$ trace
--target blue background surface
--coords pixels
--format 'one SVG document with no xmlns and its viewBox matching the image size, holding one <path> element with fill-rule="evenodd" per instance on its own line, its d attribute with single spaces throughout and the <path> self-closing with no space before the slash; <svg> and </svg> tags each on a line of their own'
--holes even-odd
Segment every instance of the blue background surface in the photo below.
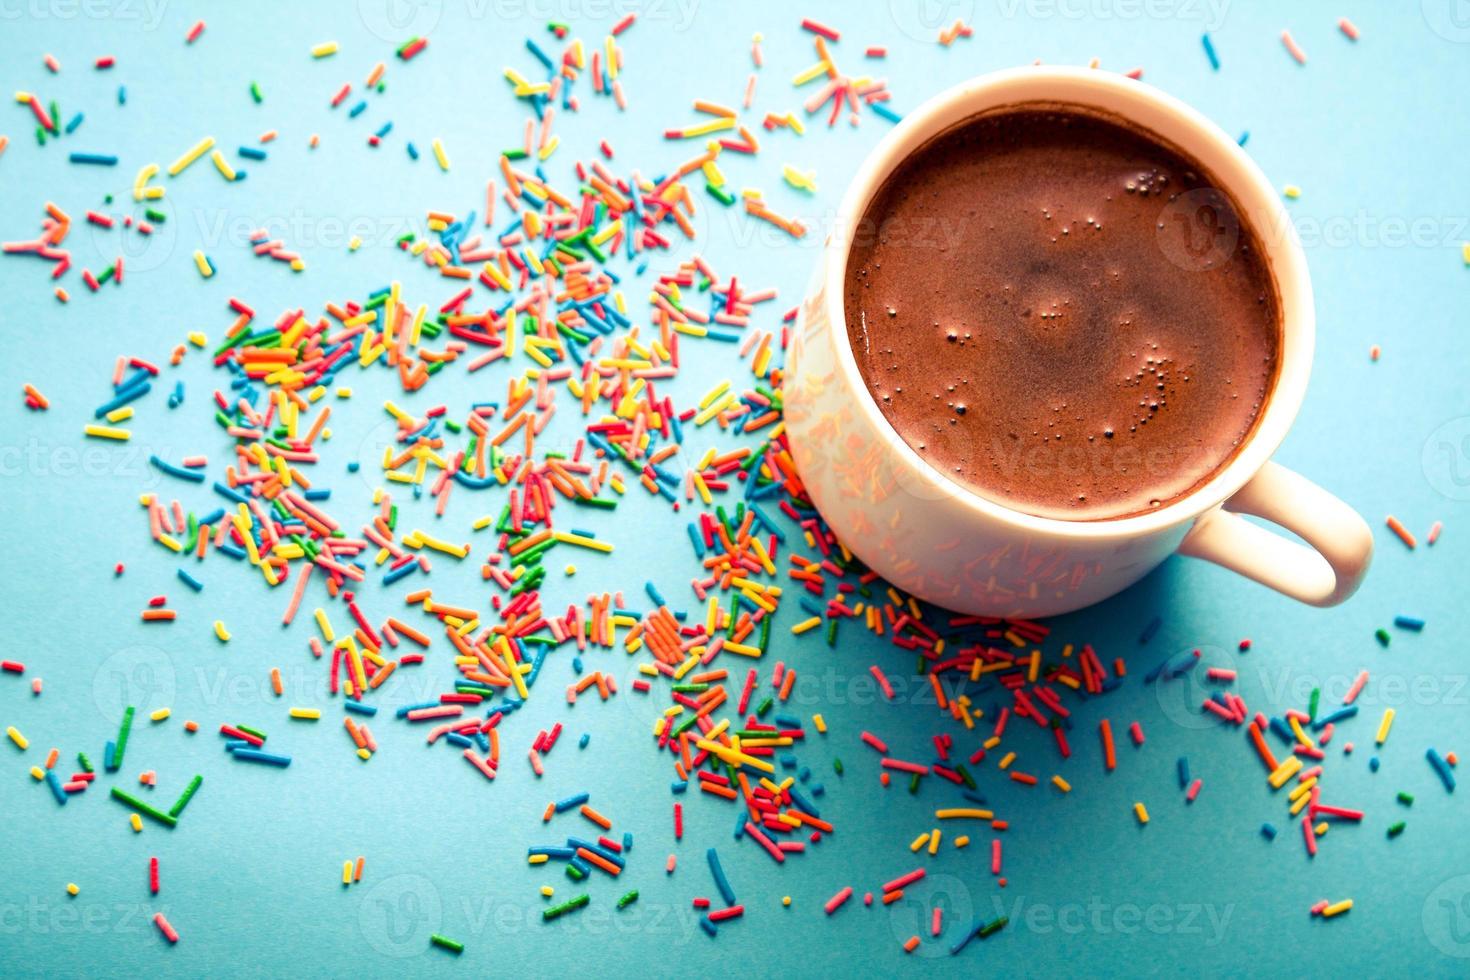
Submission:
<svg viewBox="0 0 1470 980">
<path fill-rule="evenodd" d="M 0 725 L 18 725 L 32 749 L 0 744 L 0 974 L 17 975 L 463 974 L 737 970 L 758 975 L 983 969 L 1000 973 L 1463 973 L 1470 964 L 1470 856 L 1463 795 L 1447 795 L 1422 757 L 1427 746 L 1467 752 L 1465 520 L 1470 490 L 1470 275 L 1458 251 L 1470 237 L 1465 124 L 1456 99 L 1470 88 L 1470 26 L 1450 0 L 1419 3 L 1064 0 L 905 5 L 503 0 L 412 6 L 389 28 L 381 5 L 0 0 L 0 134 L 0 239 L 32 238 L 48 199 L 79 217 L 110 191 L 122 200 L 142 163 L 167 163 L 207 132 L 229 149 L 272 127 L 282 134 L 242 184 L 227 185 L 204 162 L 168 184 L 169 221 L 146 251 L 129 256 L 126 285 L 92 296 L 70 275 L 71 305 L 57 305 L 44 263 L 0 257 L 0 321 L 12 345 L 0 365 L 0 554 L 5 555 L 5 656 L 28 663 L 27 677 L 0 676 Z M 597 98 L 560 123 L 554 183 L 609 137 L 619 166 L 656 174 L 690 155 L 661 131 L 693 121 L 692 98 L 739 103 L 754 31 L 766 34 L 755 114 L 800 108 L 789 79 L 814 60 L 803 14 L 843 30 L 834 52 L 846 72 L 882 71 L 900 113 L 960 79 L 1033 60 L 1132 69 L 1239 133 L 1273 182 L 1304 189 L 1293 203 L 1317 290 L 1319 337 L 1312 389 L 1279 458 L 1343 496 L 1374 525 L 1379 553 L 1362 593 L 1339 610 L 1307 609 L 1207 565 L 1175 558 L 1121 597 L 1053 622 L 1056 644 L 1088 641 L 1132 668 L 1121 690 L 1077 709 L 1073 759 L 1059 766 L 1042 732 L 1013 733 L 1022 766 L 1071 780 L 1073 793 L 1011 785 L 987 760 L 979 780 L 1008 829 L 1005 890 L 988 873 L 988 828 L 971 829 L 972 847 L 916 857 L 905 848 L 953 793 L 878 788 L 876 759 L 856 738 L 870 727 L 902 757 L 928 758 L 928 737 L 948 723 L 916 695 L 883 704 L 863 678 L 873 662 L 899 675 L 909 656 L 850 628 L 836 650 L 787 632 L 796 612 L 782 611 L 770 650 L 803 674 L 792 711 L 825 713 L 831 731 L 801 753 L 828 788 L 819 803 L 837 835 L 781 868 L 730 835 L 731 807 L 685 796 L 686 839 L 673 843 L 667 768 L 647 740 L 653 709 L 633 694 L 565 706 L 570 654 L 549 657 L 542 690 L 508 726 L 505 766 L 494 784 L 384 714 L 373 727 L 383 748 L 368 765 L 354 759 L 306 646 L 310 619 L 279 627 L 283 597 L 227 563 L 206 562 L 202 595 L 181 588 L 167 554 L 149 543 L 138 494 L 152 489 L 212 508 L 208 495 L 160 484 L 146 457 L 208 453 L 217 468 L 227 448 L 203 403 L 219 379 L 196 353 L 179 369 L 189 400 L 170 412 L 158 391 L 142 406 L 125 447 L 81 439 L 121 352 L 162 360 L 189 329 L 220 337 L 235 294 L 262 313 L 359 297 L 396 277 L 410 301 L 440 303 L 452 290 L 392 246 L 429 209 L 478 209 L 498 150 L 517 143 L 526 108 L 509 97 L 501 66 L 535 67 L 521 44 L 555 18 L 592 43 L 628 9 L 643 12 L 623 41 L 629 112 Z M 1330 750 L 1323 799 L 1369 811 L 1363 826 L 1335 826 L 1313 861 L 1241 734 L 1200 720 L 1198 681 L 1144 687 L 1147 667 L 1193 648 L 1242 671 L 1237 689 L 1255 711 L 1302 707 L 1315 685 L 1333 705 L 1363 667 L 1375 678 Z M 762 186 L 775 209 L 823 226 L 852 170 L 889 125 L 866 113 L 861 126 L 766 134 L 760 157 L 722 159 L 734 186 Z M 692 606 L 682 522 L 636 492 L 596 529 L 619 546 L 612 559 L 576 555 L 576 577 L 551 576 L 546 608 L 655 579 L 677 609 Z M 99 759 L 125 701 L 141 708 L 119 785 L 154 767 L 165 804 L 196 771 L 206 780 L 178 829 L 134 833 L 100 784 L 62 809 L 26 774 L 51 745 Z M 545 802 L 581 789 L 637 841 L 621 881 L 592 880 L 590 908 L 543 926 L 539 885 L 578 892 L 564 877 L 525 866 L 524 846 L 585 830 L 573 816 L 542 828 Z M 734 214 L 707 210 L 700 249 L 722 274 L 779 288 L 781 311 L 797 302 L 821 236 L 790 243 Z M 357 399 L 336 412 L 319 474 L 348 527 L 366 517 L 371 483 L 343 466 L 382 437 L 379 402 L 399 394 L 386 373 L 343 373 Z M 699 931 L 689 898 L 713 893 L 702 853 L 716 844 L 747 913 L 712 940 Z M 285 771 L 229 763 L 212 729 L 233 720 L 262 725 L 296 761 Z M 822 916 L 821 903 L 845 883 L 862 892 L 921 863 L 930 873 L 900 904 Z M 504 393 L 505 368 L 468 375 L 451 368 L 408 404 L 451 406 Z M 76 135 L 38 149 L 18 88 L 87 112 Z M 686 403 L 734 370 L 727 348 L 689 344 L 675 402 Z M 388 92 L 355 122 L 325 108 L 332 91 L 386 60 Z M 426 669 L 379 692 L 385 705 L 423 700 L 453 676 L 439 640 Z M 307 257 L 304 274 L 249 254 L 245 235 L 265 222 Z M 533 732 L 561 719 L 569 731 L 538 782 L 520 759 Z M 1006 913 L 1011 926 L 953 960 L 944 953 L 963 922 Z M 459 493 L 441 524 L 452 541 L 502 498 Z M 484 602 L 475 571 L 438 562 L 435 595 Z M 78 224 L 71 240 L 79 265 L 105 266 L 118 239 Z M 1118 771 L 1103 775 L 1095 729 L 1108 716 L 1120 736 Z M 1369 773 L 1372 733 L 1385 706 L 1398 712 L 1379 773 Z M 181 614 L 171 627 L 141 625 L 137 610 L 160 591 Z M 1400 612 L 1430 623 L 1381 649 L 1372 634 Z M 815 170 L 821 193 L 805 197 L 780 183 L 780 163 Z M 945 50 L 932 42 L 937 23 L 969 18 L 976 33 Z M 413 582 L 368 592 L 371 612 L 395 614 Z M 1184 754 L 1205 786 L 1185 807 L 1173 767 Z M 431 46 L 408 66 L 391 57 L 399 41 L 427 30 Z M 1307 915 L 1314 901 L 1352 897 L 1357 907 L 1331 922 Z M 67 165 L 71 149 L 119 154 L 117 169 Z M 947 909 L 946 937 L 933 942 L 918 918 L 936 901 Z M 18 391 L 29 380 L 53 401 L 48 414 L 27 413 Z M 1390 511 L 1422 538 L 1411 553 L 1382 527 Z M 184 936 L 169 948 L 147 920 L 161 908 Z M 326 708 L 320 726 L 285 721 L 292 703 Z M 145 887 L 147 857 L 161 857 L 164 891 L 152 901 Z M 435 929 L 468 944 L 461 959 L 427 946 Z M 454 169 L 442 174 L 426 155 L 431 137 L 444 138 Z M 364 882 L 342 889 L 341 861 L 366 856 Z M 619 650 L 587 657 L 624 677 L 632 660 Z M 384 148 L 369 150 L 365 135 L 389 117 L 396 125 Z M 1298 67 L 1278 39 L 1289 27 L 1311 59 Z M 202 282 L 189 257 L 202 246 L 220 273 Z M 313 62 L 306 49 L 329 38 L 342 44 L 336 57 Z M 1208 28 L 1223 64 L 1213 73 L 1199 43 Z M 437 531 L 427 503 L 411 510 L 410 524 Z M 1121 733 L 1135 718 L 1149 735 L 1138 750 Z M 887 44 L 887 62 L 863 65 L 866 44 Z M 286 675 L 287 698 L 270 695 L 269 667 Z M 629 886 L 643 897 L 623 914 L 610 909 Z M 1355 44 L 1334 27 L 1344 14 L 1363 30 Z M 191 48 L 182 35 L 202 15 L 209 28 Z M 1138 634 L 1155 614 L 1163 626 L 1145 648 Z M 227 646 L 209 634 L 216 617 L 235 633 Z M 1433 549 L 1421 541 L 1435 519 L 1447 529 Z M 926 942 L 907 958 L 900 941 L 923 930 Z M 154 726 L 142 714 L 167 704 L 174 717 Z M 1133 801 L 1148 803 L 1153 823 L 1136 826 Z M 1263 819 L 1283 829 L 1274 844 L 1257 834 Z M 90 61 L 110 52 L 118 68 L 94 73 Z M 979 739 L 955 732 L 964 755 Z"/>
</svg>

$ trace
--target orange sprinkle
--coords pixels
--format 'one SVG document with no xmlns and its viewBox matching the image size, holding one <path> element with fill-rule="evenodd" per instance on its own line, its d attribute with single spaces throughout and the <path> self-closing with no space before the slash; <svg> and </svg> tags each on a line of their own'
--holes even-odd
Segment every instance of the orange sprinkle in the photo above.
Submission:
<svg viewBox="0 0 1470 980">
<path fill-rule="evenodd" d="M 1389 515 L 1386 520 L 1387 525 L 1391 531 L 1400 538 L 1409 549 L 1415 549 L 1417 542 L 1413 534 L 1393 515 Z"/>
</svg>

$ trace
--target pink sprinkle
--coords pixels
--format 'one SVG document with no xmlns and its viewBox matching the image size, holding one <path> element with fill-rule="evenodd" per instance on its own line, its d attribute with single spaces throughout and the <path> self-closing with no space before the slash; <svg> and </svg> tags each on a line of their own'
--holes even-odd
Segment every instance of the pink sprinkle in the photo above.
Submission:
<svg viewBox="0 0 1470 980">
<path fill-rule="evenodd" d="M 824 908 L 825 912 L 829 917 L 833 913 L 850 899 L 853 893 L 851 886 L 846 886 L 834 895 L 825 903 Z"/>
<path fill-rule="evenodd" d="M 1439 537 L 1443 527 L 1442 522 L 1436 521 L 1432 526 L 1427 536 L 1427 543 L 1432 546 Z"/>
<path fill-rule="evenodd" d="M 894 697 L 894 693 L 888 680 L 885 675 L 881 672 L 877 665 L 870 666 L 870 672 L 876 679 L 886 698 L 891 701 Z"/>
<path fill-rule="evenodd" d="M 666 874 L 672 874 L 676 867 L 677 859 L 675 854 L 671 853 L 668 857 L 666 864 Z"/>
<path fill-rule="evenodd" d="M 864 731 L 860 734 L 862 740 L 881 754 L 886 755 L 888 751 L 888 745 L 868 731 Z"/>
<path fill-rule="evenodd" d="M 1234 669 L 1212 667 L 1207 670 L 1207 677 L 1212 680 L 1233 681 L 1237 678 L 1237 673 Z"/>
<path fill-rule="evenodd" d="M 1359 29 L 1353 22 L 1346 18 L 1341 18 L 1338 23 L 1339 30 L 1352 41 L 1357 41 L 1360 35 Z"/>
<path fill-rule="evenodd" d="M 881 891 L 886 894 L 903 888 L 925 877 L 925 869 L 920 868 L 892 880 L 882 886 Z"/>
<path fill-rule="evenodd" d="M 179 935 L 165 917 L 163 913 L 159 912 L 154 915 L 153 920 L 157 927 L 171 944 L 177 943 L 179 939 Z"/>
<path fill-rule="evenodd" d="M 994 875 L 1000 875 L 1002 867 L 1002 841 L 998 838 L 992 840 L 991 857 L 991 873 Z"/>
<path fill-rule="evenodd" d="M 878 46 L 868 47 L 865 51 L 865 56 L 869 58 L 886 58 L 886 48 Z"/>
<path fill-rule="evenodd" d="M 932 911 L 932 915 L 931 936 L 939 936 L 942 930 L 942 906 L 936 905 Z"/>
<path fill-rule="evenodd" d="M 1141 725 L 1138 721 L 1134 721 L 1129 727 L 1130 736 L 1136 746 L 1141 746 L 1145 740 L 1144 734 Z"/>
<path fill-rule="evenodd" d="M 205 28 L 205 22 L 201 20 L 195 23 L 189 30 L 186 35 L 186 43 L 190 44 L 194 43 L 203 32 Z"/>
<path fill-rule="evenodd" d="M 1344 705 L 1351 705 L 1356 699 L 1364 687 L 1369 677 L 1369 672 L 1363 669 L 1357 676 L 1344 698 Z"/>
<path fill-rule="evenodd" d="M 1306 54 L 1300 47 L 1291 35 L 1289 31 L 1283 31 L 1281 35 L 1282 42 L 1293 59 L 1300 65 L 1305 65 L 1307 58 Z"/>
<path fill-rule="evenodd" d="M 1196 778 L 1192 783 L 1186 794 L 1186 800 L 1191 803 L 1195 800 L 1202 786 L 1202 779 Z"/>
</svg>

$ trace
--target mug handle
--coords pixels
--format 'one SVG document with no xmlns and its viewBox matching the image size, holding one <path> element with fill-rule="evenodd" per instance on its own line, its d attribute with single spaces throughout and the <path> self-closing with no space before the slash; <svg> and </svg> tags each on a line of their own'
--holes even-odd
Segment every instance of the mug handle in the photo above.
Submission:
<svg viewBox="0 0 1470 980">
<path fill-rule="evenodd" d="M 1213 562 L 1302 602 L 1321 607 L 1337 605 L 1351 596 L 1361 584 L 1373 553 L 1373 535 L 1363 518 L 1338 498 L 1291 470 L 1270 461 L 1221 508 L 1202 515 L 1182 541 L 1179 553 Z M 1308 542 L 1306 547 L 1249 521 L 1232 512 L 1255 515 L 1296 534 Z"/>
</svg>

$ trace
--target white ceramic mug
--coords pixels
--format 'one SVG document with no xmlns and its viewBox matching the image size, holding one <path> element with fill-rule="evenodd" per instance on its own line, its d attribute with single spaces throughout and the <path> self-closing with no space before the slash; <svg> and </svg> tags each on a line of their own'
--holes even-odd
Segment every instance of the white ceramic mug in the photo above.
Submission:
<svg viewBox="0 0 1470 980">
<path fill-rule="evenodd" d="M 1237 143 L 1191 107 L 1140 82 L 1097 70 L 1056 67 L 1026 67 L 984 75 L 937 96 L 906 117 L 864 161 L 842 201 L 799 317 L 783 388 L 787 428 L 797 469 L 809 495 L 840 540 L 870 567 L 901 588 L 932 603 L 966 613 L 1034 617 L 1064 613 L 1107 598 L 1135 582 L 1175 552 L 1210 560 L 1306 603 L 1325 607 L 1345 601 L 1359 585 L 1370 561 L 1373 537 L 1360 515 L 1306 479 L 1270 460 L 1300 409 L 1313 357 L 1315 319 L 1306 260 L 1278 194 Z M 869 394 L 849 344 L 843 309 L 844 278 L 850 244 L 871 199 L 898 164 L 925 142 L 973 115 L 1001 107 L 1031 102 L 1071 105 L 1102 112 L 1156 135 L 1201 162 L 1261 240 L 1277 288 L 1283 325 L 1278 378 L 1248 443 L 1203 485 L 1149 513 L 1114 520 L 1069 521 L 1032 516 L 968 491 L 939 473 L 898 435 Z M 1242 518 L 1253 514 L 1301 536 L 1307 547 Z M 1172 255 L 1162 238 L 1160 260 L 1188 263 L 1190 254 Z"/>
</svg>

